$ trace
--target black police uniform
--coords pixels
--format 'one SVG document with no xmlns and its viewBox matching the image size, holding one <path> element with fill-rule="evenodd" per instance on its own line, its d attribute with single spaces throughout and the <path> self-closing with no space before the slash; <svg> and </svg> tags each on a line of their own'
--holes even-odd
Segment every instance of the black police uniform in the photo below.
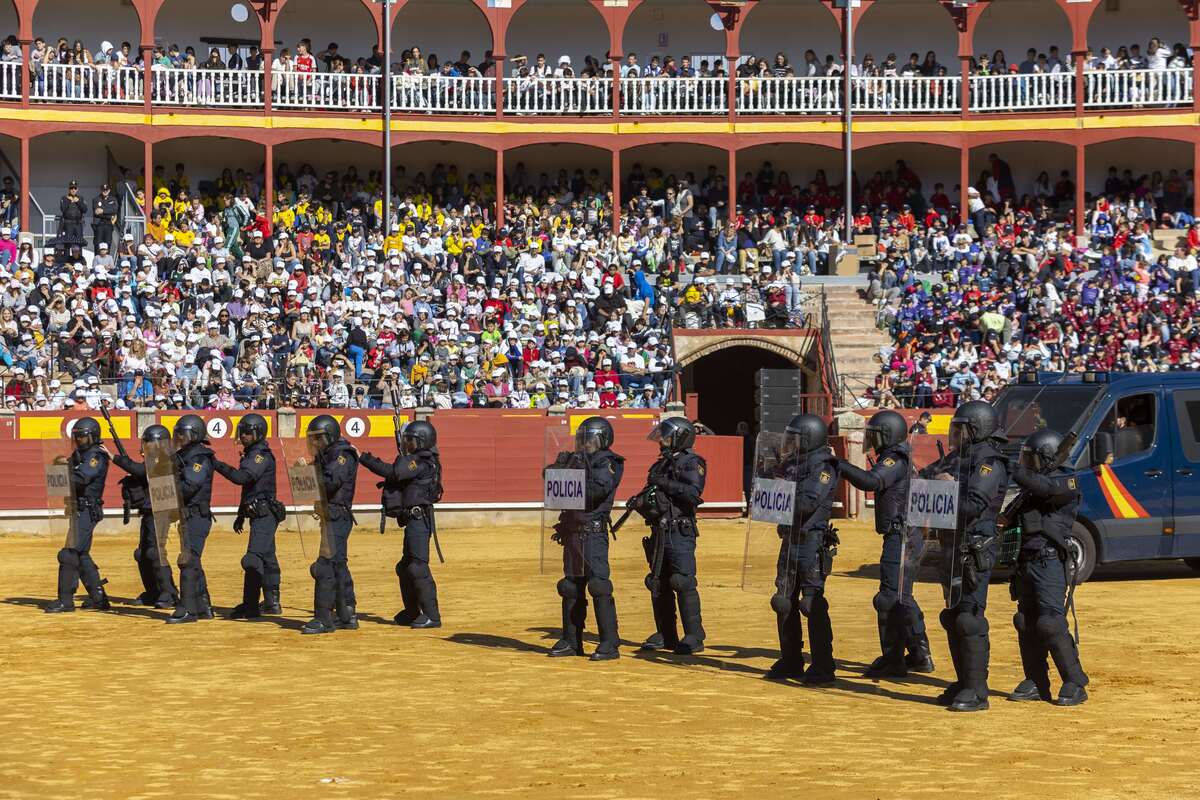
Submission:
<svg viewBox="0 0 1200 800">
<path fill-rule="evenodd" d="M 97 250 L 101 242 L 107 243 L 111 249 L 114 230 L 114 219 L 119 213 L 119 202 L 115 194 L 110 191 L 107 195 L 103 194 L 97 195 L 92 204 L 93 221 L 92 225 L 93 233 L 93 248 Z"/>
<path fill-rule="evenodd" d="M 68 523 L 73 531 L 73 547 L 60 549 L 59 554 L 58 605 L 65 610 L 73 610 L 73 597 L 80 580 L 88 593 L 88 600 L 83 603 L 84 608 L 104 609 L 109 605 L 98 567 L 90 554 L 94 530 L 103 517 L 103 494 L 110 460 L 106 451 L 98 443 L 73 451 L 68 460 L 76 508 L 71 510 Z"/>
<path fill-rule="evenodd" d="M 145 605 L 154 605 L 160 608 L 170 608 L 178 604 L 179 596 L 170 565 L 162 562 L 158 549 L 159 545 L 151 502 L 145 464 L 134 460 L 127 455 L 119 454 L 112 458 L 114 464 L 129 474 L 120 481 L 123 502 L 127 518 L 129 511 L 137 511 L 140 518 L 138 545 L 133 554 L 144 588 L 139 601 Z"/>
<path fill-rule="evenodd" d="M 241 558 L 241 566 L 245 572 L 241 615 L 252 618 L 260 615 L 259 597 L 261 592 L 266 610 L 278 614 L 281 569 L 277 558 L 275 537 L 277 528 L 283 517 L 283 508 L 276 497 L 276 460 L 266 441 L 258 441 L 243 449 L 238 469 L 215 459 L 212 467 L 224 478 L 241 487 L 241 495 L 234 527 L 239 533 L 246 519 L 250 521 L 250 535 L 245 555 Z"/>
<path fill-rule="evenodd" d="M 829 683 L 835 679 L 835 666 L 832 651 L 833 636 L 828 602 L 824 594 L 825 581 L 830 572 L 837 545 L 837 536 L 830 524 L 834 489 L 839 481 L 837 460 L 828 446 L 822 446 L 789 462 L 784 466 L 782 477 L 796 483 L 796 507 L 792 525 L 777 527 L 782 542 L 777 563 L 776 592 L 770 603 L 776 613 L 781 655 L 778 669 L 791 676 L 803 675 L 803 681 L 812 684 Z M 801 615 L 807 618 L 812 664 L 805 673 L 803 665 L 803 633 Z"/>
<path fill-rule="evenodd" d="M 1009 524 L 1018 524 L 1022 529 L 1022 541 L 1016 569 L 1011 578 L 1011 595 L 1018 605 L 1013 620 L 1016 629 L 1025 679 L 1031 686 L 1023 682 L 1011 699 L 1051 699 L 1047 655 L 1053 659 L 1062 681 L 1059 704 L 1073 705 L 1087 698 L 1083 688 L 1089 681 L 1081 666 L 1075 642 L 1069 633 L 1064 600 L 1069 582 L 1067 537 L 1076 518 L 1081 497 L 1073 473 L 1061 467 L 1043 475 L 1018 464 L 1012 475 L 1022 491 L 1009 513 Z"/>
<path fill-rule="evenodd" d="M 584 587 L 592 597 L 600 642 L 593 659 L 617 658 L 619 641 L 616 610 L 608 560 L 609 534 L 609 518 L 616 491 L 623 476 L 624 458 L 605 448 L 590 454 L 571 454 L 577 459 L 582 459 L 587 475 L 585 492 L 586 510 L 563 511 L 555 528 L 557 538 L 564 547 L 564 576 L 556 586 L 562 599 L 563 634 L 550 653 L 583 655 L 582 637 L 587 615 L 587 599 Z"/>
<path fill-rule="evenodd" d="M 314 616 L 328 627 L 334 626 L 333 613 L 336 606 L 339 626 L 356 627 L 354 611 L 356 604 L 353 580 L 348 564 L 348 538 L 355 522 L 352 512 L 359 458 L 356 450 L 344 439 L 340 438 L 322 450 L 316 461 L 325 494 L 324 521 L 332 551 L 330 557 L 319 556 L 309 570 L 315 581 L 314 598 Z"/>
<path fill-rule="evenodd" d="M 661 646 L 656 640 L 652 644 L 688 653 L 700 652 L 706 636 L 702 623 L 700 598 L 697 587 L 696 549 L 698 533 L 696 514 L 706 482 L 706 461 L 690 448 L 674 453 L 664 453 L 650 468 L 647 483 L 654 488 L 655 509 L 651 513 L 651 535 L 643 540 L 650 568 L 645 583 L 651 594 L 654 619 Z M 684 639 L 679 641 L 676 623 L 676 603 L 684 632 Z"/>
<path fill-rule="evenodd" d="M 202 561 L 204 547 L 212 526 L 211 504 L 214 463 L 214 453 L 204 442 L 191 442 L 176 452 L 175 457 L 179 479 L 180 502 L 183 509 L 183 534 L 179 554 L 181 605 L 173 618 L 212 618 L 211 602 Z"/>
<path fill-rule="evenodd" d="M 436 585 L 430 567 L 430 542 L 434 528 L 434 503 L 440 498 L 441 466 L 437 452 L 431 449 L 421 449 L 409 454 L 401 454 L 390 464 L 368 453 L 362 455 L 361 462 L 368 470 L 384 479 L 380 484 L 384 514 L 404 526 L 403 556 L 396 566 L 404 608 L 394 618 L 398 624 L 415 625 L 419 627 L 436 627 L 441 622 Z"/>
<path fill-rule="evenodd" d="M 951 605 L 940 613 L 940 622 L 946 633 L 957 678 L 937 701 L 942 704 L 986 706 L 988 666 L 990 654 L 989 625 L 985 615 L 990 574 L 996 560 L 998 548 L 996 522 L 1008 483 L 1008 461 L 997 445 L 1004 441 L 1003 437 L 990 437 L 979 442 L 968 444 L 922 471 L 926 477 L 943 472 L 960 477 L 958 503 L 961 532 L 940 535 L 941 555 L 939 565 L 943 592 Z"/>
<path fill-rule="evenodd" d="M 929 647 L 923 613 L 912 592 L 924 548 L 923 530 L 909 528 L 907 524 L 907 507 L 912 471 L 911 447 L 906 441 L 883 449 L 868 472 L 844 461 L 839 462 L 840 475 L 858 489 L 875 493 L 875 530 L 883 539 L 880 561 L 880 586 L 872 602 L 877 612 L 882 658 L 875 667 L 889 675 L 903 675 L 909 666 L 925 671 L 932 671 Z M 906 663 L 905 649 L 911 653 Z"/>
</svg>

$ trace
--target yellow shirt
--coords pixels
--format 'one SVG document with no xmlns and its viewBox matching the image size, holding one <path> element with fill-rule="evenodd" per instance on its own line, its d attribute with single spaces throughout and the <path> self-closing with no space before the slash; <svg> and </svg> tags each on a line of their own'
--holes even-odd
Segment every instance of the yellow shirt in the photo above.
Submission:
<svg viewBox="0 0 1200 800">
<path fill-rule="evenodd" d="M 384 251 L 385 255 L 389 253 L 394 249 L 402 253 L 404 252 L 403 236 L 398 233 L 387 236 L 384 241 Z"/>
</svg>

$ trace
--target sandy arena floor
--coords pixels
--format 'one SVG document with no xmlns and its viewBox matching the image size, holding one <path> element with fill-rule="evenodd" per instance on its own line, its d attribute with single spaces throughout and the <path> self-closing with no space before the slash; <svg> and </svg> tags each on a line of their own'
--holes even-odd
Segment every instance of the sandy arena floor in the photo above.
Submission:
<svg viewBox="0 0 1200 800">
<path fill-rule="evenodd" d="M 1200 579 L 1179 562 L 1110 570 L 1078 591 L 1084 665 L 1092 677 L 1091 702 L 1075 710 L 1002 701 L 1021 676 L 1006 586 L 992 586 L 992 711 L 956 716 L 931 703 L 952 675 L 937 617 L 941 592 L 928 573 L 919 588 L 939 669 L 935 675 L 881 683 L 860 676 L 879 647 L 873 611 L 878 540 L 863 524 L 840 523 L 843 543 L 829 587 L 841 680 L 831 689 L 769 683 L 761 677 L 775 657 L 775 627 L 767 596 L 739 589 L 745 527 L 732 521 L 703 523 L 699 569 L 709 647 L 697 657 L 633 657 L 635 644 L 652 631 L 638 531 L 629 528 L 615 545 L 614 572 L 625 657 L 607 664 L 543 656 L 560 620 L 555 574 L 539 575 L 533 531 L 442 532 L 448 563 L 435 568 L 445 626 L 421 633 L 390 624 L 399 596 L 393 569 L 402 538 L 361 529 L 351 541 L 362 628 L 309 638 L 297 631 L 309 617 L 312 581 L 296 538 L 280 536 L 285 618 L 255 624 L 220 620 L 177 628 L 161 624 L 167 613 L 130 605 L 140 588 L 131 555 L 136 536 L 101 537 L 94 549 L 117 612 L 47 616 L 40 609 L 54 594 L 57 542 L 44 537 L 0 536 L 0 671 L 4 700 L 0 716 L 0 797 L 193 798 L 387 797 L 402 794 L 451 796 L 728 797 L 896 798 L 958 793 L 995 798 L 1185 798 L 1200 795 L 1200 695 L 1196 629 Z M 205 558 L 214 601 L 223 612 L 240 598 L 242 539 L 224 530 L 211 536 Z"/>
</svg>

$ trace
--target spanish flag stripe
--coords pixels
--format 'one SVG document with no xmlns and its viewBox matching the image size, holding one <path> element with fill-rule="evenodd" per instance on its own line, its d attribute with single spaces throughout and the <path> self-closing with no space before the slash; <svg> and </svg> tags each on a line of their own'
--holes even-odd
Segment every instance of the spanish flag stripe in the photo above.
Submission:
<svg viewBox="0 0 1200 800">
<path fill-rule="evenodd" d="M 1097 475 L 1099 484 L 1106 501 L 1115 518 L 1128 519 L 1146 518 L 1150 515 L 1145 510 L 1131 495 L 1108 465 L 1101 465 Z"/>
<path fill-rule="evenodd" d="M 1108 468 L 1111 477 L 1118 492 L 1135 513 L 1138 518 L 1146 518 L 1150 516 L 1146 511 L 1111 470 L 1111 468 Z"/>
</svg>

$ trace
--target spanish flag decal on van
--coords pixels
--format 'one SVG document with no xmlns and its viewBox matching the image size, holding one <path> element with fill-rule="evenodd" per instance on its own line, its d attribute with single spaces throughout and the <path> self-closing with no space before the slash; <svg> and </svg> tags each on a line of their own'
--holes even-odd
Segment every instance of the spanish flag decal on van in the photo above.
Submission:
<svg viewBox="0 0 1200 800">
<path fill-rule="evenodd" d="M 1100 487 L 1110 511 L 1115 519 L 1130 519 L 1146 518 L 1150 516 L 1123 484 L 1108 465 L 1101 465 L 1096 471 Z"/>
</svg>

